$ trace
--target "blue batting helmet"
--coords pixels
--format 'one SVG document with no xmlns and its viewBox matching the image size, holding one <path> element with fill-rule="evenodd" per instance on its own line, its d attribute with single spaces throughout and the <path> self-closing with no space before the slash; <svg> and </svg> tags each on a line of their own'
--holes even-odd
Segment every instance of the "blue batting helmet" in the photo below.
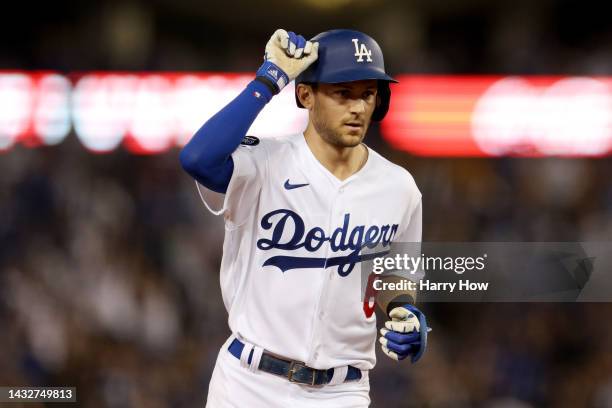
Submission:
<svg viewBox="0 0 612 408">
<path fill-rule="evenodd" d="M 362 80 L 378 80 L 378 94 L 381 100 L 373 113 L 372 120 L 377 121 L 382 120 L 388 111 L 391 93 L 389 86 L 390 82 L 398 82 L 385 73 L 383 54 L 379 46 L 373 38 L 359 31 L 343 29 L 337 29 L 320 33 L 309 41 L 319 43 L 318 59 L 296 78 L 295 84 L 304 83 L 338 83 Z M 296 92 L 296 102 L 299 107 L 304 108 L 298 98 Z"/>
</svg>

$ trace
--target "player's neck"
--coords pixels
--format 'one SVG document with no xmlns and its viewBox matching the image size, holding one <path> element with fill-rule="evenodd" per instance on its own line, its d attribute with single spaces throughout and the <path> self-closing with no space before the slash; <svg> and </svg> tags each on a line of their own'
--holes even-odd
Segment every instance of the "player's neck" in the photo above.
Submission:
<svg viewBox="0 0 612 408">
<path fill-rule="evenodd" d="M 361 169 L 367 160 L 368 153 L 367 148 L 363 144 L 353 147 L 340 147 L 329 143 L 322 138 L 310 124 L 304 133 L 304 136 L 308 146 L 317 160 L 331 173 L 337 178 L 342 181 L 354 174 Z"/>
</svg>

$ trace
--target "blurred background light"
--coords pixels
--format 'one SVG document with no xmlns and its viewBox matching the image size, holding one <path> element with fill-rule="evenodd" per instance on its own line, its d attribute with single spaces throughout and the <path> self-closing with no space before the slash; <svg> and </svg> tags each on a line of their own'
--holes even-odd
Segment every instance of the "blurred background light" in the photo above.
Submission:
<svg viewBox="0 0 612 408">
<path fill-rule="evenodd" d="M 612 148 L 612 78 L 608 77 L 482 76 L 421 76 L 399 75 L 400 83 L 393 86 L 392 103 L 387 117 L 381 126 L 381 136 L 395 148 L 423 156 L 467 157 L 472 156 L 542 156 L 595 157 L 609 154 Z M 23 73 L 0 74 L 3 108 L 0 118 L 2 145 L 5 150 L 20 140 L 29 145 L 59 143 L 68 135 L 71 117 L 77 137 L 87 149 L 97 153 L 110 152 L 122 144 L 132 153 L 151 154 L 163 152 L 174 146 L 182 146 L 202 123 L 237 95 L 251 79 L 252 75 L 228 73 L 150 73 L 132 74 L 101 72 L 76 76 L 74 90 L 66 77 L 56 74 L 31 74 Z M 308 113 L 295 107 L 294 88 L 290 85 L 266 107 L 248 132 L 257 137 L 273 137 L 303 131 Z"/>
<path fill-rule="evenodd" d="M 382 136 L 394 147 L 414 154 L 428 156 L 567 156 L 571 157 L 608 155 L 612 147 L 612 78 L 522 76 L 518 77 L 467 76 L 423 77 L 400 76 L 400 84 L 393 86 L 393 98 L 388 117 L 382 124 Z"/>
</svg>

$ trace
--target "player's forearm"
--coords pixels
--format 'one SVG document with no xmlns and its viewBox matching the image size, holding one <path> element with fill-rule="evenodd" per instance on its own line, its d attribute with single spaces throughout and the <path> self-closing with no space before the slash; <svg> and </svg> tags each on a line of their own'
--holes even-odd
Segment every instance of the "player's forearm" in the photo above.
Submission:
<svg viewBox="0 0 612 408">
<path fill-rule="evenodd" d="M 218 192 L 225 192 L 233 171 L 232 152 L 237 148 L 258 115 L 273 95 L 268 86 L 258 80 L 254 80 L 247 86 L 245 90 L 204 124 L 194 135 L 181 151 L 180 156 L 181 165 L 188 173 L 206 187 Z"/>
<path fill-rule="evenodd" d="M 416 291 L 406 290 L 384 290 L 378 292 L 376 296 L 376 301 L 381 310 L 388 314 L 390 310 L 396 307 L 404 305 L 408 303 L 413 304 L 416 302 Z M 386 275 L 381 277 L 381 281 L 387 282 L 399 283 L 406 278 L 393 275 Z"/>
</svg>

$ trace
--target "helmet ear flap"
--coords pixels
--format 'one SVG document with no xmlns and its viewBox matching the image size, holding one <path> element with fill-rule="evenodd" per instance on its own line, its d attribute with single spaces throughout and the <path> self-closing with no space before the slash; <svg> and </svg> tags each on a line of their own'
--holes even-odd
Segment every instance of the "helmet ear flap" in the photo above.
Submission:
<svg viewBox="0 0 612 408">
<path fill-rule="evenodd" d="M 378 81 L 377 105 L 372 115 L 372 121 L 381 121 L 385 116 L 388 111 L 390 102 L 391 93 L 388 81 Z"/>
</svg>

